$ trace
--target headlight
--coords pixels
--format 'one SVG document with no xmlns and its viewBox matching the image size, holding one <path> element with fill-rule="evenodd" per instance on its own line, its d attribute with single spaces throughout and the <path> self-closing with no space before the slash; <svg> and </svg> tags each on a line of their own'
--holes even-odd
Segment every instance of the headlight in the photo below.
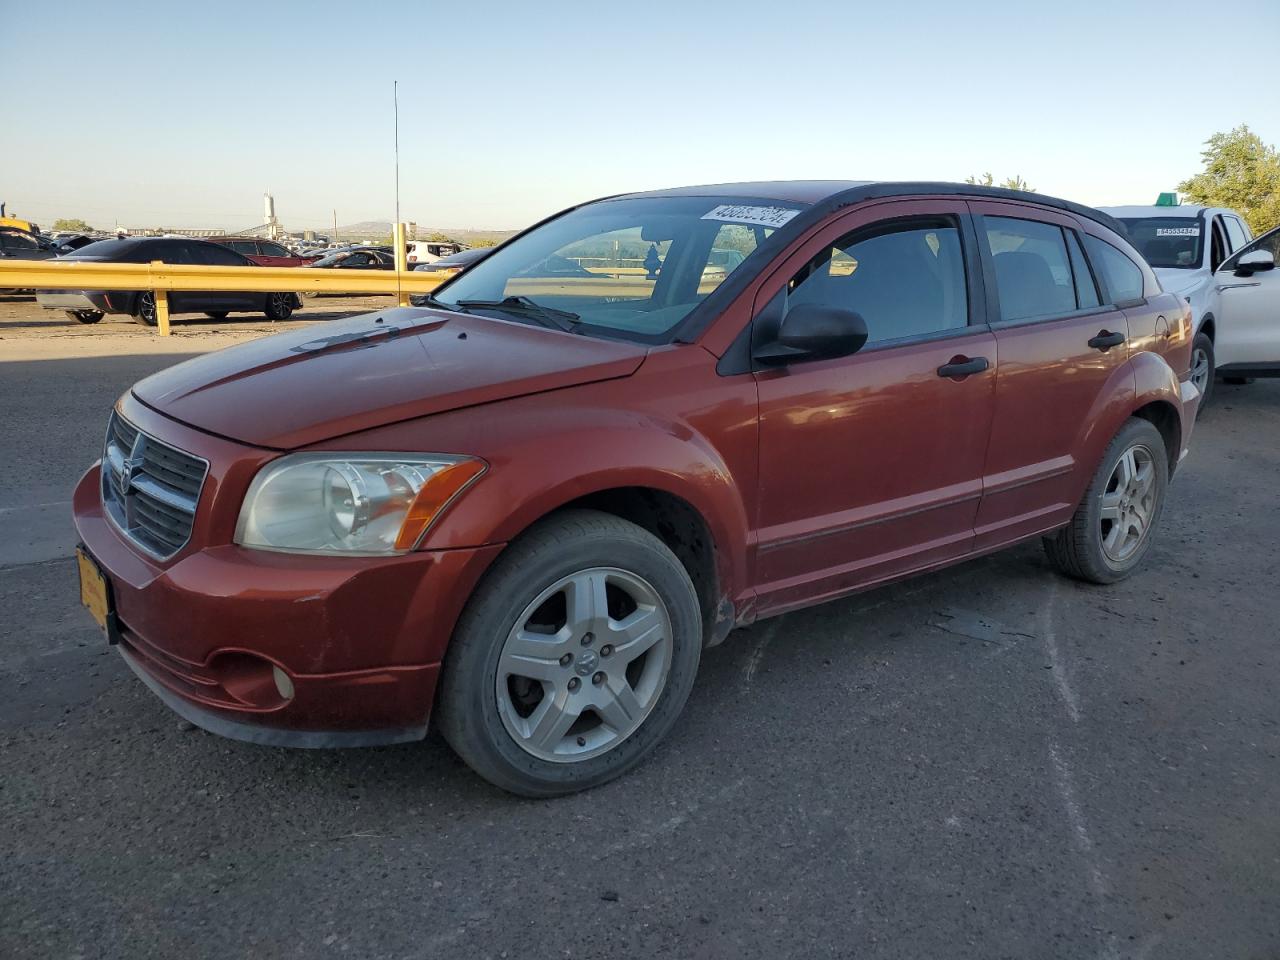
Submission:
<svg viewBox="0 0 1280 960">
<path fill-rule="evenodd" d="M 398 553 L 414 549 L 426 531 L 457 494 L 486 470 L 482 460 L 460 457 L 363 453 L 346 456 L 326 453 L 285 456 L 265 466 L 254 479 L 242 505 L 236 531 L 235 542 L 247 547 L 284 551 L 370 555 Z"/>
</svg>

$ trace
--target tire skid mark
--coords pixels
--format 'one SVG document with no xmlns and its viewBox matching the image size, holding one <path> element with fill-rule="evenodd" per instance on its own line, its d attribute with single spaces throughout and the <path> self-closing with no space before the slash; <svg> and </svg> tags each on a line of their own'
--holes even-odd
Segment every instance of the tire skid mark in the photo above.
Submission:
<svg viewBox="0 0 1280 960">
<path fill-rule="evenodd" d="M 1050 591 L 1041 616 L 1041 636 L 1049 661 L 1051 674 L 1068 715 L 1073 723 L 1079 723 L 1082 716 L 1079 698 L 1070 682 L 1065 664 L 1057 643 L 1056 631 L 1054 625 L 1055 608 L 1059 589 L 1056 578 L 1050 585 Z"/>
<path fill-rule="evenodd" d="M 749 657 L 744 667 L 743 681 L 744 687 L 749 688 L 769 646 L 778 631 L 780 622 L 784 618 L 776 617 L 766 624 Z"/>
</svg>

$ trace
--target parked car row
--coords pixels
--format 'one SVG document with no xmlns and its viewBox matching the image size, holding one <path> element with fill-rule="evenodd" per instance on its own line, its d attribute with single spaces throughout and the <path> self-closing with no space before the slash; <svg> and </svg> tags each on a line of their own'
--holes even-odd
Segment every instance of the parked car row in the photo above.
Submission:
<svg viewBox="0 0 1280 960">
<path fill-rule="evenodd" d="M 445 280 L 421 309 L 389 310 L 258 341 L 174 366 L 135 385 L 111 412 L 103 456 L 74 491 L 83 600 L 141 680 L 184 718 L 213 732 L 258 743 L 312 747 L 416 741 L 431 723 L 479 775 L 516 794 L 548 797 L 601 784 L 636 766 L 670 732 L 693 688 L 702 653 L 738 626 L 1042 537 L 1050 562 L 1067 577 L 1109 585 L 1147 562 L 1171 481 L 1187 452 L 1202 394 L 1192 381 L 1192 307 L 1162 283 L 1111 215 L 1050 197 L 968 185 L 821 182 L 728 184 L 619 196 L 574 207 L 488 252 Z M 639 252 L 644 267 L 602 271 L 582 266 L 606 249 Z"/>
<path fill-rule="evenodd" d="M 98 241 L 61 258 L 70 262 L 122 263 L 142 264 L 155 261 L 174 264 L 199 264 L 217 266 L 256 266 L 248 257 L 222 244 L 200 239 L 167 237 L 163 238 L 129 238 Z M 85 324 L 98 323 L 105 314 L 127 315 L 146 325 L 155 325 L 158 319 L 155 295 L 152 291 L 44 290 L 37 292 L 37 301 L 45 309 L 65 311 L 72 319 Z M 214 319 L 223 319 L 231 312 L 262 312 L 270 321 L 286 320 L 301 303 L 295 292 L 174 291 L 168 295 L 170 314 L 203 313 Z"/>
</svg>

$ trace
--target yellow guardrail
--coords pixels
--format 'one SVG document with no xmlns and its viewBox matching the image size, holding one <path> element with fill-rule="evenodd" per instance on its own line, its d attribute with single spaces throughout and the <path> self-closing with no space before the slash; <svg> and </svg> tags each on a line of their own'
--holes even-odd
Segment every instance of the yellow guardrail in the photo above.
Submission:
<svg viewBox="0 0 1280 960">
<path fill-rule="evenodd" d="M 136 264 L 65 261 L 53 260 L 37 261 L 0 260 L 0 289 L 71 290 L 149 290 L 155 292 L 158 333 L 169 335 L 168 292 L 198 291 L 341 293 L 398 295 L 404 304 L 409 294 L 426 294 L 441 284 L 448 276 L 427 272 L 297 267 L 179 265 L 159 262 Z"/>
</svg>

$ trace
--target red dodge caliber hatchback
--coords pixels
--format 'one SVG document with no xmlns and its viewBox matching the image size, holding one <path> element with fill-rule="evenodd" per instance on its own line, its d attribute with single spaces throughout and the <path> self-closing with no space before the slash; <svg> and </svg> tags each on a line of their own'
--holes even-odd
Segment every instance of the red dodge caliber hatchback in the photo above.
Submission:
<svg viewBox="0 0 1280 960">
<path fill-rule="evenodd" d="M 1053 198 L 961 185 L 804 182 L 721 185 L 614 197 L 573 208 L 529 229 L 439 288 L 423 309 L 396 309 L 263 339 L 178 365 L 132 387 L 111 414 L 103 455 L 75 490 L 82 596 L 134 672 L 176 712 L 212 732 L 260 743 L 318 747 L 388 743 L 424 737 L 429 718 L 478 774 L 512 792 L 541 797 L 594 786 L 631 768 L 671 729 L 692 687 L 702 651 L 741 625 L 1038 537 L 1064 574 L 1103 584 L 1129 575 L 1147 556 L 1170 478 L 1186 449 L 1199 397 L 1189 379 L 1190 319 L 1105 214 Z"/>
</svg>

